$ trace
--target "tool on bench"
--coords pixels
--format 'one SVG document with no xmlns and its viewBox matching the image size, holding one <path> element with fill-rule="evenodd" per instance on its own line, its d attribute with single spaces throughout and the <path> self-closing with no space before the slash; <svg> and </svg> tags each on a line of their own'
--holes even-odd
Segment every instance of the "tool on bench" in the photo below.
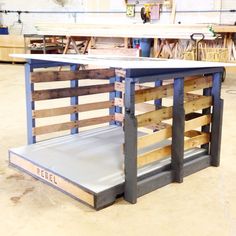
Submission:
<svg viewBox="0 0 236 236">
<path fill-rule="evenodd" d="M 150 21 L 150 11 L 151 13 L 149 5 L 147 5 L 141 8 L 141 20 L 142 18 L 144 25 L 145 23 Z"/>
<path fill-rule="evenodd" d="M 193 42 L 194 42 L 195 46 L 195 58 L 198 62 L 200 60 L 199 47 L 199 43 L 204 40 L 205 36 L 203 33 L 193 33 L 190 37 Z"/>
</svg>

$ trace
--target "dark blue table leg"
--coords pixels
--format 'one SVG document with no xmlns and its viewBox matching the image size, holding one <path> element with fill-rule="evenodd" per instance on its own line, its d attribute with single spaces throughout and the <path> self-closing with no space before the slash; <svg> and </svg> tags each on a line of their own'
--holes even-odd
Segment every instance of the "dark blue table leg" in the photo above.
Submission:
<svg viewBox="0 0 236 236">
<path fill-rule="evenodd" d="M 184 78 L 175 78 L 174 82 L 173 111 L 172 135 L 171 161 L 171 168 L 173 172 L 173 181 L 175 182 L 179 182 L 179 183 L 183 182 L 183 167 L 184 145 L 184 129 L 185 121 L 184 100 Z"/>
<path fill-rule="evenodd" d="M 212 119 L 211 140 L 210 152 L 211 158 L 211 165 L 216 167 L 219 166 L 220 162 L 221 141 L 222 126 L 223 110 L 223 101 L 220 97 L 221 95 L 221 91 L 222 73 L 216 73 L 214 74 L 213 75 L 213 83 L 212 90 L 213 106 Z"/>
<path fill-rule="evenodd" d="M 126 200 L 131 203 L 136 203 L 137 201 L 137 122 L 134 114 L 135 114 L 135 104 L 134 100 L 135 90 L 135 83 L 130 78 L 126 78 L 125 81 L 125 119 L 124 123 L 125 141 L 124 154 L 125 152 L 125 158 L 124 162 L 125 166 L 125 183 L 124 196 L 125 200 Z"/>
<path fill-rule="evenodd" d="M 78 105 L 79 101 L 78 97 L 71 97 L 70 99 L 70 103 L 72 106 L 76 105 L 74 106 Z M 72 80 L 70 83 L 70 87 L 73 88 L 75 88 L 79 86 L 79 81 L 77 80 Z M 76 113 L 71 114 L 71 121 L 78 121 L 79 119 L 79 114 L 78 112 Z M 71 65 L 70 67 L 71 71 L 75 71 L 78 70 L 79 66 L 80 65 Z M 71 134 L 75 134 L 79 132 L 79 128 L 75 128 L 71 129 Z"/>
</svg>

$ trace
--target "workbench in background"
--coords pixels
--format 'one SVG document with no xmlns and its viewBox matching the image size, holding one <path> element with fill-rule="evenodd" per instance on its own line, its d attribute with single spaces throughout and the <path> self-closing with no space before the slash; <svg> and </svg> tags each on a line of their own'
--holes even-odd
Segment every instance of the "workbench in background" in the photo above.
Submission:
<svg viewBox="0 0 236 236">
<path fill-rule="evenodd" d="M 0 35 L 0 61 L 9 62 L 25 62 L 25 60 L 21 58 L 18 58 L 10 57 L 9 54 L 16 53 L 25 53 L 25 49 L 24 38 L 22 35 Z"/>
<path fill-rule="evenodd" d="M 38 34 L 47 35 L 63 35 L 91 37 L 91 47 L 95 48 L 105 47 L 103 48 L 111 47 L 112 43 L 116 47 L 122 46 L 125 47 L 131 47 L 132 43 L 130 39 L 135 38 L 150 39 L 154 39 L 152 56 L 156 57 L 182 59 L 196 59 L 195 53 L 196 49 L 196 45 L 191 40 L 191 35 L 195 33 L 202 34 L 204 35 L 204 40 L 199 44 L 200 60 L 209 61 L 219 61 L 224 62 L 236 60 L 236 53 L 234 41 L 232 35 L 233 29 L 235 32 L 235 26 L 221 26 L 206 24 L 196 24 L 192 25 L 184 24 L 119 24 L 116 25 L 102 24 L 39 24 L 36 27 Z"/>
</svg>

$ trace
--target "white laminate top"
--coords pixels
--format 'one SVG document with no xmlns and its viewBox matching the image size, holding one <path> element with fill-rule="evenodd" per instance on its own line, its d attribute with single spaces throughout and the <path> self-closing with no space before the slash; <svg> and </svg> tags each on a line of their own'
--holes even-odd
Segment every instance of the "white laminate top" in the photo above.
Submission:
<svg viewBox="0 0 236 236">
<path fill-rule="evenodd" d="M 20 58 L 42 60 L 58 62 L 72 63 L 77 64 L 86 64 L 105 67 L 119 68 L 128 69 L 139 69 L 137 68 L 144 69 L 174 69 L 197 68 L 222 67 L 235 67 L 236 65 L 232 63 L 210 62 L 199 61 L 181 60 L 166 59 L 152 58 L 134 57 L 126 56 L 119 56 L 95 55 L 91 56 L 87 55 L 69 54 L 65 55 L 61 54 L 12 54 L 9 56 Z"/>
</svg>

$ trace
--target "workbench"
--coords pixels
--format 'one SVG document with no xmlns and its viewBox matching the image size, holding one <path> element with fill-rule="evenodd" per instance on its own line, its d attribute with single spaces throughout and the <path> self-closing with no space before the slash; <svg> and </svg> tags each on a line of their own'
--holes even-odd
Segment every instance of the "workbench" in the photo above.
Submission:
<svg viewBox="0 0 236 236">
<path fill-rule="evenodd" d="M 25 54 L 16 56 L 27 59 L 25 79 L 27 108 L 28 146 L 9 149 L 9 164 L 58 189 L 97 210 L 101 209 L 115 202 L 118 197 L 124 196 L 125 201 L 136 204 L 137 198 L 172 182 L 182 183 L 185 177 L 210 166 L 220 166 L 220 156 L 223 104 L 221 97 L 221 83 L 225 64 L 145 58 L 92 56 L 80 55 L 33 55 Z M 77 70 L 77 66 L 83 64 L 100 66 L 100 69 Z M 55 67 L 69 65 L 71 70 L 65 71 L 58 71 Z M 89 111 L 93 111 L 92 117 L 82 116 Z M 53 138 L 43 137 L 53 133 L 57 135 Z M 140 104 L 149 109 L 138 110 Z M 42 102 L 46 102 L 47 106 L 40 107 Z M 66 121 L 57 118 L 65 116 Z M 42 125 L 41 120 L 46 120 Z M 65 103 L 61 103 L 65 98 Z M 64 134 L 65 129 L 68 133 Z"/>
<path fill-rule="evenodd" d="M 75 37 L 91 37 L 91 42 L 89 46 L 96 47 L 96 39 L 98 38 L 103 39 L 108 37 L 111 41 L 121 39 L 121 45 L 122 43 L 126 49 L 130 46 L 129 39 L 131 38 L 154 39 L 153 52 L 153 57 L 159 57 L 164 47 L 168 53 L 168 58 L 174 58 L 174 51 L 180 48 L 178 45 L 178 40 L 190 40 L 192 34 L 196 33 L 200 34 L 204 34 L 205 40 L 210 41 L 214 40 L 215 38 L 214 34 L 211 30 L 210 25 L 204 24 L 149 24 L 151 23 L 143 24 L 138 23 L 128 24 L 83 24 L 78 24 L 68 23 L 62 24 L 42 23 L 38 23 L 35 27 L 39 35 L 61 35 Z"/>
</svg>

